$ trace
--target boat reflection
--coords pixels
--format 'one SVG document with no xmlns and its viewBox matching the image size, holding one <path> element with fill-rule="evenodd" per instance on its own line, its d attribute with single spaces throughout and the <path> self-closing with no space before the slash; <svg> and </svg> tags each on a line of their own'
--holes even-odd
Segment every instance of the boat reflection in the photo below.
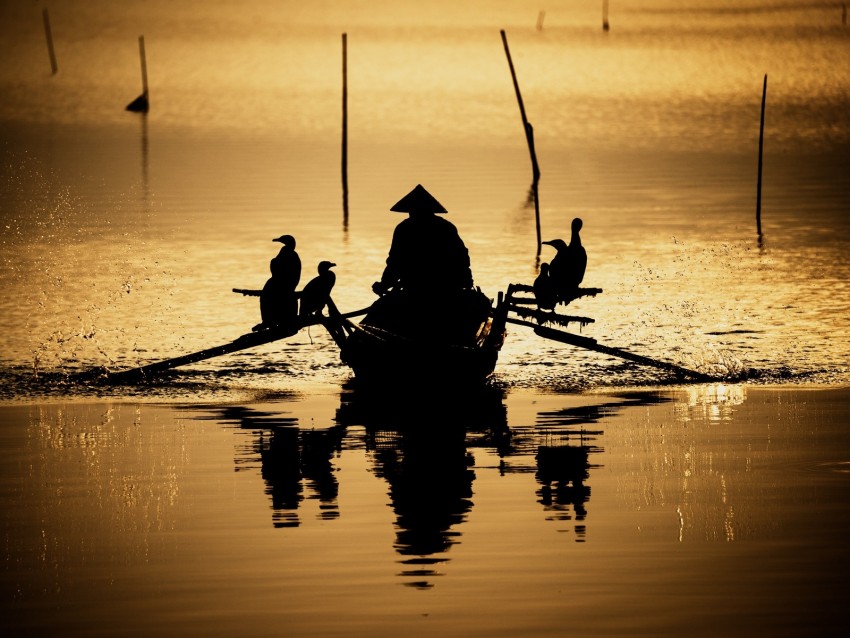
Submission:
<svg viewBox="0 0 850 638">
<path fill-rule="evenodd" d="M 474 456 L 470 449 L 469 438 L 485 443 L 491 447 L 504 447 L 510 436 L 502 390 L 487 387 L 471 393 L 430 395 L 397 393 L 389 397 L 362 391 L 352 386 L 343 391 L 336 421 L 347 427 L 359 426 L 365 429 L 366 450 L 373 457 L 375 474 L 389 483 L 390 504 L 396 516 L 396 539 L 394 547 L 399 555 L 405 585 L 418 588 L 433 587 L 432 579 L 440 575 L 437 566 L 448 562 L 447 552 L 460 540 L 460 527 L 473 507 Z"/>
<path fill-rule="evenodd" d="M 465 447 L 465 432 L 459 428 L 443 428 L 438 438 L 426 432 L 411 430 L 401 432 L 371 432 L 370 447 L 375 459 L 375 473 L 389 484 L 390 503 L 396 515 L 396 535 L 395 550 L 400 554 L 403 567 L 400 576 L 413 579 L 405 584 L 420 587 L 431 586 L 426 579 L 438 575 L 432 567 L 449 560 L 443 556 L 459 541 L 460 533 L 457 528 L 466 518 L 473 506 L 474 457 Z"/>
<path fill-rule="evenodd" d="M 462 526 L 472 509 L 476 474 L 476 450 L 497 458 L 499 475 L 520 473 L 534 476 L 537 487 L 529 496 L 541 505 L 547 519 L 557 523 L 572 522 L 576 542 L 584 542 L 591 489 L 588 483 L 593 466 L 590 457 L 604 450 L 593 443 L 603 432 L 590 426 L 628 405 L 653 403 L 660 400 L 649 394 L 552 411 L 538 411 L 534 423 L 509 426 L 505 395 L 499 388 L 489 388 L 465 396 L 377 395 L 345 387 L 333 422 L 325 429 L 304 429 L 295 418 L 243 407 L 220 408 L 217 418 L 251 432 L 251 440 L 237 451 L 237 469 L 259 469 L 271 502 L 273 526 L 280 528 L 301 526 L 299 511 L 306 498 L 319 500 L 319 518 L 330 521 L 339 517 L 338 484 L 335 460 L 341 452 L 364 450 L 371 461 L 370 470 L 388 484 L 388 503 L 395 515 L 395 548 L 402 566 L 398 574 L 407 587 L 431 588 L 440 568 L 450 561 L 449 550 L 460 542 Z"/>
</svg>

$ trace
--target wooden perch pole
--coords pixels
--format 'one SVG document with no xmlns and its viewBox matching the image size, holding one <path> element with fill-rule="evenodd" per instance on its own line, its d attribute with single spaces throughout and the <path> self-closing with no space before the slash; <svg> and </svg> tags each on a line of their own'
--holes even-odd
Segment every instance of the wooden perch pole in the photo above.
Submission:
<svg viewBox="0 0 850 638">
<path fill-rule="evenodd" d="M 540 173 L 535 150 L 533 128 L 528 121 L 510 52 L 506 36 L 505 30 L 501 30 L 500 32 L 509 66 L 522 120 L 523 127 L 526 137 L 531 159 L 533 179 L 532 184 L 532 191 L 534 195 L 535 213 L 537 237 L 537 249 L 539 255 L 542 243 L 541 237 L 538 186 Z"/>
</svg>

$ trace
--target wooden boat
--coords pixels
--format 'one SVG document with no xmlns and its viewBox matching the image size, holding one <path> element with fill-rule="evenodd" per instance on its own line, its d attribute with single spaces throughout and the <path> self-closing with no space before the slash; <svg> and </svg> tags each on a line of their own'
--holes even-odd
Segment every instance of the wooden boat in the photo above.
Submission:
<svg viewBox="0 0 850 638">
<path fill-rule="evenodd" d="M 344 317 L 330 303 L 328 320 L 323 323 L 339 347 L 341 360 L 353 370 L 357 382 L 382 386 L 403 386 L 437 382 L 454 386 L 479 384 L 493 373 L 505 338 L 506 311 L 503 299 L 497 307 L 478 289 L 460 292 L 438 304 L 431 300 L 419 300 L 406 297 L 402 292 L 389 294 L 376 301 L 358 324 Z"/>
<path fill-rule="evenodd" d="M 500 292 L 495 304 L 478 289 L 467 290 L 439 301 L 406 298 L 402 293 L 389 293 L 365 309 L 341 314 L 330 297 L 327 302 L 327 312 L 240 336 L 233 341 L 197 352 L 123 371 L 106 373 L 107 379 L 116 382 L 135 382 L 148 380 L 169 369 L 287 338 L 310 325 L 324 325 L 339 348 L 341 360 L 351 368 L 359 384 L 381 389 L 437 384 L 445 388 L 461 389 L 482 385 L 494 372 L 505 339 L 507 323 L 531 328 L 538 336 L 641 364 L 668 370 L 680 378 L 688 377 L 700 381 L 717 381 L 714 377 L 676 365 L 600 344 L 594 339 L 551 327 L 555 325 L 565 327 L 572 323 L 587 324 L 595 321 L 590 318 L 539 310 L 530 285 L 510 284 L 505 294 Z M 602 291 L 596 288 L 578 288 L 563 304 L 584 296 L 594 296 Z M 356 317 L 364 317 L 358 323 L 351 320 Z M 251 291 L 233 290 L 244 294 Z"/>
</svg>

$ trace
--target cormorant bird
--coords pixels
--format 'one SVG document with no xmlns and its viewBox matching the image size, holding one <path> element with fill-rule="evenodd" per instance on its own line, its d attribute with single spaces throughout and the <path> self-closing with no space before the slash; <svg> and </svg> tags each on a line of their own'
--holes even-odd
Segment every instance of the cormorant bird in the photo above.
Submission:
<svg viewBox="0 0 850 638">
<path fill-rule="evenodd" d="M 272 259 L 270 263 L 270 269 L 273 278 L 277 280 L 283 290 L 295 291 L 299 283 L 301 274 L 301 261 L 297 252 L 295 252 L 296 242 L 295 238 L 290 235 L 283 235 L 272 240 L 283 244 L 277 256 Z"/>
<path fill-rule="evenodd" d="M 300 294 L 301 302 L 299 316 L 304 318 L 319 314 L 325 307 L 330 297 L 330 293 L 335 283 L 336 275 L 329 269 L 337 265 L 329 261 L 321 261 L 318 265 L 318 275 L 311 280 L 305 285 Z"/>
<path fill-rule="evenodd" d="M 271 277 L 266 282 L 260 294 L 261 323 L 253 329 L 256 330 L 284 323 L 297 317 L 298 311 L 296 289 L 300 280 L 301 270 L 301 259 L 295 250 L 296 242 L 292 235 L 283 235 L 272 240 L 283 244 L 278 254 L 270 262 Z"/>
<path fill-rule="evenodd" d="M 533 283 L 533 293 L 537 303 L 538 309 L 551 311 L 554 310 L 557 300 L 552 280 L 550 276 L 550 266 L 547 262 L 540 265 L 540 271 Z"/>
<path fill-rule="evenodd" d="M 570 296 L 580 285 L 585 275 L 587 260 L 586 251 L 582 245 L 579 233 L 583 224 L 581 218 L 574 218 L 571 225 L 571 236 L 569 246 L 563 240 L 559 239 L 541 242 L 552 246 L 556 249 L 557 253 L 550 263 L 549 271 L 558 299 Z"/>
</svg>

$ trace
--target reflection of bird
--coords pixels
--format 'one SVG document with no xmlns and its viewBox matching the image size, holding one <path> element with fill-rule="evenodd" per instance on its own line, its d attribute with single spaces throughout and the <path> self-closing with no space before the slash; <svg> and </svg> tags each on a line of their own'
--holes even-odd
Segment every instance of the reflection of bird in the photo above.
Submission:
<svg viewBox="0 0 850 638">
<path fill-rule="evenodd" d="M 552 246 L 556 249 L 557 253 L 550 263 L 549 273 L 558 297 L 562 298 L 569 295 L 575 291 L 581 283 L 585 275 L 587 260 L 587 256 L 579 235 L 583 222 L 579 217 L 572 220 L 570 244 L 568 246 L 563 240 L 559 239 L 541 242 Z"/>
<path fill-rule="evenodd" d="M 556 296 L 552 281 L 550 277 L 550 267 L 548 263 L 543 263 L 540 267 L 540 271 L 533 284 L 533 293 L 536 299 L 537 305 L 540 310 L 554 310 L 556 303 Z"/>
<path fill-rule="evenodd" d="M 301 301 L 299 316 L 306 317 L 320 313 L 324 308 L 330 297 L 330 293 L 335 283 L 336 277 L 335 273 L 329 270 L 337 264 L 327 261 L 321 261 L 318 265 L 318 275 L 308 282 L 300 293 Z"/>
</svg>

